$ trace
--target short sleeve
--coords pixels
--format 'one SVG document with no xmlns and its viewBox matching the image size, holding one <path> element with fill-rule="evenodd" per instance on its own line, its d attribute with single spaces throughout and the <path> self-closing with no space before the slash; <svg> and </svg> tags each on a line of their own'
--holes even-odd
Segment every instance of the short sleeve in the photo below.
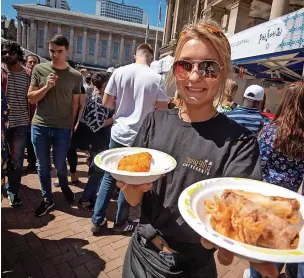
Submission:
<svg viewBox="0 0 304 278">
<path fill-rule="evenodd" d="M 83 80 L 81 75 L 79 75 L 77 79 L 76 86 L 74 87 L 73 94 L 82 94 L 83 90 L 82 92 L 83 82 Z"/>
<path fill-rule="evenodd" d="M 105 89 L 105 93 L 109 95 L 114 96 L 116 97 L 117 95 L 117 86 L 116 79 L 117 74 L 115 71 L 111 76 Z"/>
<path fill-rule="evenodd" d="M 40 83 L 39 80 L 39 76 L 37 70 L 37 69 L 35 66 L 34 68 L 31 75 L 31 79 L 30 86 L 33 87 L 39 87 Z"/>
<path fill-rule="evenodd" d="M 140 128 L 135 140 L 132 145 L 132 147 L 139 147 L 148 148 L 149 144 L 149 135 L 151 131 L 152 127 L 152 123 L 153 113 L 155 112 L 152 112 L 148 114 L 144 120 Z"/>
<path fill-rule="evenodd" d="M 239 140 L 239 142 L 233 147 L 234 149 L 231 155 L 224 171 L 224 177 L 233 177 L 248 178 L 258 180 L 262 180 L 261 166 L 260 157 L 259 146 L 256 138 L 252 135 L 248 135 Z"/>
<path fill-rule="evenodd" d="M 162 82 L 159 87 L 158 93 L 157 95 L 157 99 L 156 99 L 157 101 L 168 102 L 168 97 L 166 92 L 165 85 L 162 83 L 164 82 Z"/>
</svg>

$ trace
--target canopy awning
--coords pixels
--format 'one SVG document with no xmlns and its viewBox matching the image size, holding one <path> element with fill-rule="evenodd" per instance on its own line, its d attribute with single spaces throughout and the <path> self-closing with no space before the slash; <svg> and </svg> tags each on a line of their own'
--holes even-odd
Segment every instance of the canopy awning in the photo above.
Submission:
<svg viewBox="0 0 304 278">
<path fill-rule="evenodd" d="M 300 80 L 302 75 L 304 60 L 304 8 L 295 12 L 251 28 L 237 34 L 229 38 L 232 51 L 232 60 L 234 68 L 238 70 L 243 66 L 246 70 L 246 74 L 255 78 L 261 78 L 280 77 L 287 81 L 293 81 Z"/>
</svg>

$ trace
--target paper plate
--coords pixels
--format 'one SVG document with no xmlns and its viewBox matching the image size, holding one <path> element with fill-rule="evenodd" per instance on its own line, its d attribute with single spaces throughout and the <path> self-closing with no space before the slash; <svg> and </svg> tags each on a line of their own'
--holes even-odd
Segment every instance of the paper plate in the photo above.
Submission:
<svg viewBox="0 0 304 278">
<path fill-rule="evenodd" d="M 138 184 L 149 183 L 153 182 L 158 179 L 162 175 L 167 173 L 173 170 L 176 166 L 176 162 L 174 158 L 167 154 L 156 150 L 145 148 L 126 147 L 122 148 L 111 149 L 103 152 L 97 155 L 94 160 L 95 164 L 100 168 L 110 173 L 116 180 L 121 181 L 128 184 Z M 151 167 L 149 172 L 133 172 L 117 170 L 118 164 L 120 160 L 123 156 L 139 153 L 142 152 L 149 152 L 152 156 Z"/>
<path fill-rule="evenodd" d="M 202 181 L 194 184 L 184 190 L 179 198 L 178 205 L 181 215 L 193 230 L 206 239 L 220 247 L 224 248 L 247 260 L 260 262 L 264 261 L 282 263 L 297 263 L 304 262 L 304 228 L 302 227 L 300 234 L 300 240 L 297 249 L 287 250 L 281 250 L 258 247 L 246 244 L 233 240 L 218 233 L 213 230 L 210 224 L 210 215 L 205 213 L 204 200 L 213 200 L 215 195 L 220 197 L 225 189 L 241 190 L 259 193 L 268 196 L 280 196 L 288 198 L 296 198 L 300 203 L 300 212 L 304 217 L 304 197 L 296 193 L 279 186 L 274 185 L 259 181 L 237 178 L 216 178 Z"/>
</svg>

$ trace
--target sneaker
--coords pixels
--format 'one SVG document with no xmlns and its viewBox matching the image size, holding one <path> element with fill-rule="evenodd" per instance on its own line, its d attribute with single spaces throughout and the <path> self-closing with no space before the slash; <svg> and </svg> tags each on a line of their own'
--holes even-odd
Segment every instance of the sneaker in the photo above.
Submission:
<svg viewBox="0 0 304 278">
<path fill-rule="evenodd" d="M 105 217 L 101 224 L 97 225 L 99 224 L 94 224 L 93 222 L 93 225 L 91 229 L 91 230 L 94 236 L 95 235 L 101 233 L 106 227 L 107 229 L 107 221 Z"/>
<path fill-rule="evenodd" d="M 72 191 L 69 186 L 63 187 L 61 185 L 61 189 L 64 195 L 68 202 L 73 202 L 75 199 L 75 195 Z"/>
<path fill-rule="evenodd" d="M 243 278 L 251 278 L 251 276 L 250 269 L 246 269 L 243 274 Z"/>
<path fill-rule="evenodd" d="M 10 207 L 14 208 L 15 207 L 20 206 L 22 203 L 22 201 L 18 195 L 16 193 L 15 197 L 14 195 L 8 195 L 8 198 Z"/>
<path fill-rule="evenodd" d="M 115 226 L 114 224 L 113 231 L 116 234 L 122 234 L 127 232 L 131 232 L 134 231 L 135 228 L 138 224 L 138 222 L 134 222 L 130 220 L 128 220 L 121 226 Z"/>
<path fill-rule="evenodd" d="M 58 178 L 57 180 L 55 180 L 53 184 L 55 188 L 56 187 L 60 187 Z"/>
<path fill-rule="evenodd" d="M 78 202 L 77 206 L 80 208 L 81 208 L 87 211 L 92 211 L 93 213 L 94 209 L 94 206 L 95 204 L 91 202 L 84 202 L 80 199 Z"/>
<path fill-rule="evenodd" d="M 45 201 L 43 200 L 39 207 L 36 209 L 35 214 L 38 217 L 45 215 L 50 209 L 54 207 L 54 202 L 52 201 Z"/>
</svg>

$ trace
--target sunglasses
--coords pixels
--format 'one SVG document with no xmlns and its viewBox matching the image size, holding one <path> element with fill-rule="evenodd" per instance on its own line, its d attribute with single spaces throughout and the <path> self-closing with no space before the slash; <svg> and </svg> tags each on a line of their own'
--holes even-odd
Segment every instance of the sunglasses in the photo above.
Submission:
<svg viewBox="0 0 304 278">
<path fill-rule="evenodd" d="M 197 64 L 198 66 L 198 72 L 200 76 L 211 81 L 217 79 L 220 74 L 221 70 L 221 66 L 220 65 L 217 61 L 213 60 L 200 60 L 196 61 L 178 60 L 173 65 L 173 72 L 175 76 L 178 80 L 183 80 L 188 79 L 193 70 L 195 65 Z"/>
<path fill-rule="evenodd" d="M 1 56 L 4 56 L 8 54 L 11 56 L 15 55 L 16 53 L 17 52 L 12 50 L 10 51 L 1 51 Z"/>
</svg>

